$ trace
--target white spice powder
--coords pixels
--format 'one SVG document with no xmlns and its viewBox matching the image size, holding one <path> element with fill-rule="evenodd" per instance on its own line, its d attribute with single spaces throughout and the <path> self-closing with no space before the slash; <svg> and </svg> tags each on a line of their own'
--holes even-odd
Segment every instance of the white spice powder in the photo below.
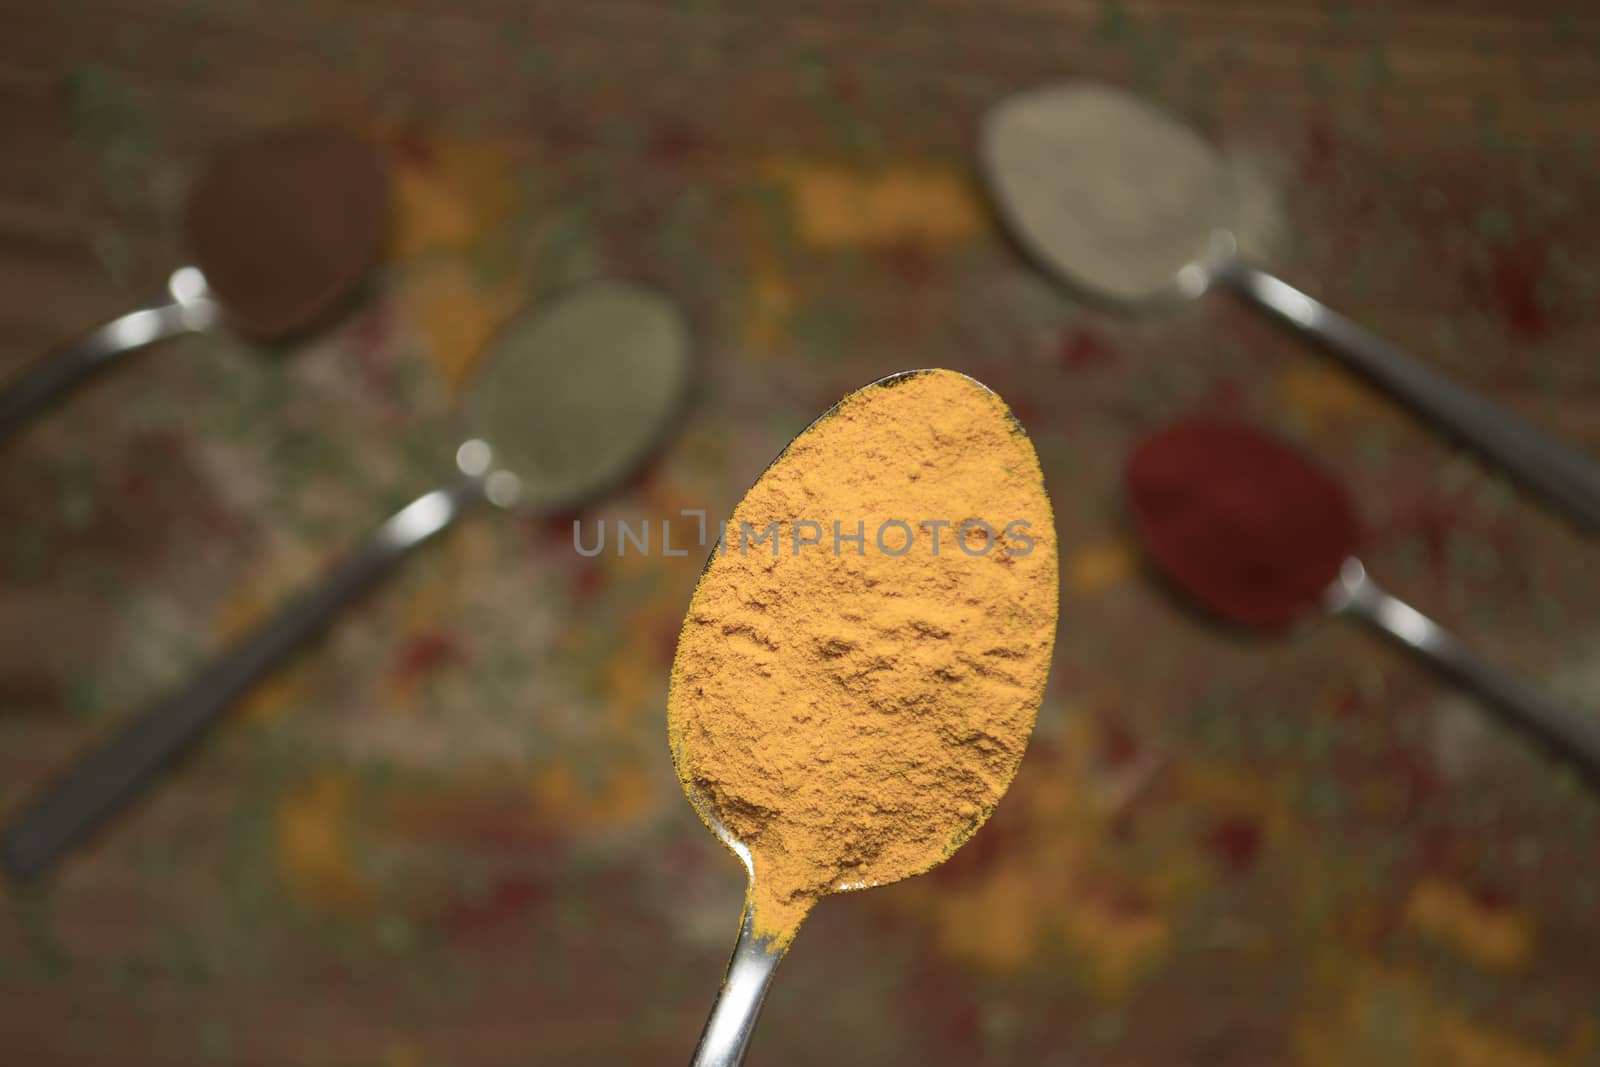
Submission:
<svg viewBox="0 0 1600 1067">
<path fill-rule="evenodd" d="M 1081 288 L 1118 300 L 1140 300 L 1163 291 L 1183 267 L 1203 257 L 1212 231 L 1233 223 L 1233 177 L 1226 158 L 1196 132 L 1133 94 L 1106 85 L 1063 83 L 1027 90 L 997 105 L 985 121 L 980 152 L 1001 216 L 1031 254 Z"/>
</svg>

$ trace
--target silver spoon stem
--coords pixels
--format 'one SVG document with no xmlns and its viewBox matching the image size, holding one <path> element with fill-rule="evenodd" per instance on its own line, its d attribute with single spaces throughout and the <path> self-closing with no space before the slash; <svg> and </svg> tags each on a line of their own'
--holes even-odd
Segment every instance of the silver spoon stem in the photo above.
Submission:
<svg viewBox="0 0 1600 1067">
<path fill-rule="evenodd" d="M 742 919 L 740 932 L 721 987 L 712 1008 L 691 1061 L 691 1067 L 737 1067 L 743 1060 L 775 971 L 786 950 L 754 934 L 753 910 L 747 901 Z"/>
<path fill-rule="evenodd" d="M 0 391 L 0 443 L 17 433 L 23 426 L 74 387 L 111 362 L 114 357 L 175 336 L 210 329 L 220 318 L 219 306 L 213 301 L 197 268 L 187 267 L 173 273 L 169 285 L 173 302 L 126 313 L 72 343 L 38 360 Z"/>
<path fill-rule="evenodd" d="M 1353 369 L 1571 513 L 1590 532 L 1600 532 L 1600 468 L 1594 461 L 1422 362 L 1390 342 L 1259 267 L 1233 257 L 1217 267 L 1216 278 L 1275 317 L 1315 339 Z"/>
<path fill-rule="evenodd" d="M 1548 748 L 1600 786 L 1600 726 L 1559 705 L 1526 682 L 1481 657 L 1435 621 L 1383 590 L 1369 577 L 1360 561 L 1352 557 L 1344 562 L 1339 578 L 1329 588 L 1327 599 L 1329 610 L 1364 621 L 1416 652 L 1454 679 L 1479 693 L 1508 715 L 1512 722 L 1531 733 Z"/>
<path fill-rule="evenodd" d="M 0 859 L 17 877 L 30 878 L 42 872 L 154 779 L 246 693 L 331 621 L 343 607 L 385 574 L 410 551 L 449 526 L 469 506 L 484 499 L 481 479 L 466 477 L 418 497 L 387 520 L 310 587 L 289 602 L 261 626 L 236 642 L 195 676 L 189 684 L 129 722 L 107 742 L 72 766 L 23 809 L 0 836 Z"/>
</svg>

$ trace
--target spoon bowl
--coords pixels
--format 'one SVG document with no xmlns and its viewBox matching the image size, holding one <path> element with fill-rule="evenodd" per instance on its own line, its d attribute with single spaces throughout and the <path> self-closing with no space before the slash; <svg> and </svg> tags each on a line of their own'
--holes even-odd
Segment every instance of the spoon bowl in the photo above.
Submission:
<svg viewBox="0 0 1600 1067">
<path fill-rule="evenodd" d="M 222 323 L 245 337 L 269 342 L 288 339 L 317 328 L 352 301 L 381 253 L 389 222 L 390 179 L 387 165 L 378 147 L 342 129 L 324 126 L 284 128 L 244 142 L 216 156 L 192 188 L 186 202 L 185 233 L 196 264 L 221 308 Z"/>
<path fill-rule="evenodd" d="M 1238 193 L 1225 161 L 1201 135 L 1135 94 L 1089 82 L 1063 81 L 1023 90 L 993 106 L 979 123 L 978 166 L 1002 226 L 1030 262 L 1098 306 L 1137 313 L 1160 313 L 1207 293 L 1238 253 L 1232 227 Z"/>
</svg>

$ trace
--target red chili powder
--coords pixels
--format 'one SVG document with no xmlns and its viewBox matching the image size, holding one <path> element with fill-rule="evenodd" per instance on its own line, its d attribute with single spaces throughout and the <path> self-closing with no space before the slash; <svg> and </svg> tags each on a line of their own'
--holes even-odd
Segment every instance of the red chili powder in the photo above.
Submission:
<svg viewBox="0 0 1600 1067">
<path fill-rule="evenodd" d="M 1249 626 L 1282 627 L 1319 608 L 1324 593 L 1358 543 L 1359 527 L 1350 499 L 1337 481 L 1292 447 L 1245 426 L 1221 420 L 1196 418 L 1179 422 L 1144 438 L 1131 454 L 1124 476 L 1136 526 L 1152 557 L 1172 583 L 1224 619 Z"/>
</svg>

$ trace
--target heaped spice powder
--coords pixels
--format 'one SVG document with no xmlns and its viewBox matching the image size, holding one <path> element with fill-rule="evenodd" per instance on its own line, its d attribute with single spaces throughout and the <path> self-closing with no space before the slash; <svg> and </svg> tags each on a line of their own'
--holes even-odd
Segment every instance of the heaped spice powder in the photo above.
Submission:
<svg viewBox="0 0 1600 1067">
<path fill-rule="evenodd" d="M 983 386 L 953 371 L 928 371 L 859 391 L 794 441 L 740 503 L 696 590 L 679 640 L 668 712 L 670 742 L 680 780 L 750 850 L 754 869 L 753 920 L 757 934 L 785 942 L 821 894 L 897 881 L 938 864 L 979 827 L 1010 783 L 1032 730 L 1051 660 L 1058 607 L 1057 548 L 1053 517 L 1034 449 L 1001 400 Z"/>
</svg>

